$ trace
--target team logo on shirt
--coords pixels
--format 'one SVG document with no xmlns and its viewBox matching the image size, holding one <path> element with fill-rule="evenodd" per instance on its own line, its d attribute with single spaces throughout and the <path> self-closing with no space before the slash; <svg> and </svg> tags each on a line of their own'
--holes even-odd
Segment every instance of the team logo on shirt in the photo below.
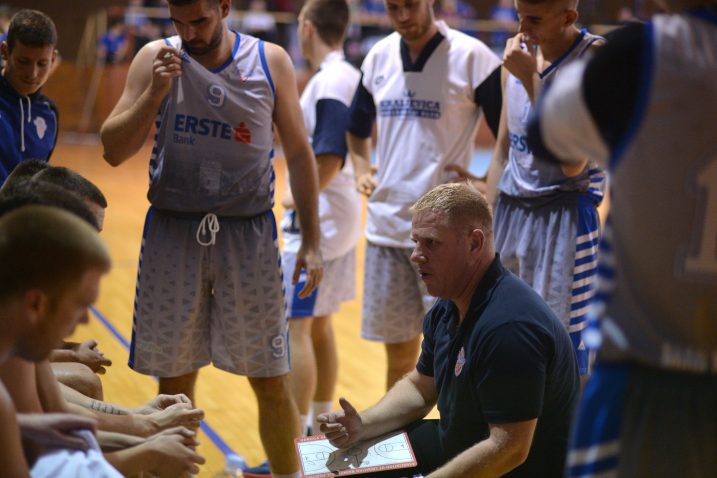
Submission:
<svg viewBox="0 0 717 478">
<path fill-rule="evenodd" d="M 380 85 L 384 80 L 384 76 L 383 75 L 379 75 L 374 81 L 375 86 L 376 85 Z"/>
<path fill-rule="evenodd" d="M 414 117 L 432 119 L 441 119 L 441 106 L 439 101 L 427 100 L 417 98 L 417 92 L 407 88 L 403 93 L 401 98 L 389 99 L 384 99 L 379 102 L 378 115 L 384 117 Z"/>
<path fill-rule="evenodd" d="M 239 77 L 240 81 L 244 82 L 248 80 L 251 73 L 251 71 L 250 71 L 245 74 L 245 69 L 241 68 L 237 65 L 237 70 Z"/>
<path fill-rule="evenodd" d="M 36 128 L 37 136 L 41 139 L 43 139 L 45 134 L 47 130 L 47 124 L 44 118 L 40 117 L 36 117 L 34 121 L 33 122 Z"/>
<path fill-rule="evenodd" d="M 464 347 L 461 347 L 456 362 L 454 369 L 454 373 L 456 377 L 460 375 L 466 362 L 465 353 Z"/>
</svg>

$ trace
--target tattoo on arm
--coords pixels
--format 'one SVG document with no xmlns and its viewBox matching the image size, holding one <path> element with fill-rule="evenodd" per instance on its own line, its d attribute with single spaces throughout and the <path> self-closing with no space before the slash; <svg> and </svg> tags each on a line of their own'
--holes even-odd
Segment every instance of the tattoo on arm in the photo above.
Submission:
<svg viewBox="0 0 717 478">
<path fill-rule="evenodd" d="M 125 415 L 126 413 L 118 408 L 117 406 L 104 402 L 92 399 L 90 404 L 90 408 L 99 412 L 114 415 Z"/>
</svg>

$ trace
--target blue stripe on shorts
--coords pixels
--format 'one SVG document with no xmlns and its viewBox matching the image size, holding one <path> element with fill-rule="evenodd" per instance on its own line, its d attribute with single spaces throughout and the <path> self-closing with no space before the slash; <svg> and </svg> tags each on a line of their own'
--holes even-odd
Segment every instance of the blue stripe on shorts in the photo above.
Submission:
<svg viewBox="0 0 717 478">
<path fill-rule="evenodd" d="M 582 333 L 587 324 L 587 316 L 595 291 L 595 282 L 597 275 L 597 255 L 599 236 L 599 219 L 592 198 L 586 195 L 580 197 L 578 203 L 577 232 L 575 257 L 571 298 L 570 315 L 568 331 L 576 353 L 580 374 L 585 375 L 589 373 L 589 351 L 582 338 Z"/>
<path fill-rule="evenodd" d="M 583 392 L 576 419 L 567 460 L 566 478 L 584 478 L 600 476 L 611 476 L 610 473 L 616 473 L 620 446 L 620 437 L 623 411 L 630 366 L 626 364 L 608 364 L 598 362 Z"/>
</svg>

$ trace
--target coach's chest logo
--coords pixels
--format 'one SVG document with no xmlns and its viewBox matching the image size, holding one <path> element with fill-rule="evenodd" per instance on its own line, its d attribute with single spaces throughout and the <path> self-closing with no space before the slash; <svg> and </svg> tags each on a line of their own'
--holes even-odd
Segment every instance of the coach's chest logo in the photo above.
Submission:
<svg viewBox="0 0 717 478">
<path fill-rule="evenodd" d="M 36 117 L 34 121 L 33 122 L 35 126 L 37 134 L 37 136 L 41 139 L 43 139 L 47 130 L 47 124 L 44 118 L 40 117 Z"/>
<path fill-rule="evenodd" d="M 464 347 L 461 347 L 456 362 L 454 369 L 454 373 L 457 378 L 461 373 L 464 367 L 466 360 Z"/>
</svg>

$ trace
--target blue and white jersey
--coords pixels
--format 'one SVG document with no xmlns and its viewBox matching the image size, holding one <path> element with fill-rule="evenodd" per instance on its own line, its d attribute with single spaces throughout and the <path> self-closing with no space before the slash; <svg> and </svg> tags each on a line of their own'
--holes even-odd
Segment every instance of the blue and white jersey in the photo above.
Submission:
<svg viewBox="0 0 717 478">
<path fill-rule="evenodd" d="M 561 157 L 588 155 L 611 169 L 611 211 L 600 248 L 598 289 L 593 313 L 598 320 L 600 335 L 593 331 L 585 340 L 602 340 L 602 360 L 635 360 L 655 367 L 704 373 L 717 373 L 717 144 L 714 123 L 717 100 L 717 15 L 713 9 L 689 14 L 659 16 L 645 26 L 634 112 L 625 131 L 614 144 L 605 144 L 605 134 L 608 129 L 587 105 L 585 96 L 590 91 L 583 88 L 586 65 L 575 64 L 555 83 L 545 98 L 541 136 L 548 149 Z M 574 132 L 582 131 L 583 141 L 575 141 Z"/>
<path fill-rule="evenodd" d="M 49 160 L 56 144 L 58 133 L 58 113 L 55 104 L 40 92 L 27 96 L 19 94 L 1 74 L 0 77 L 0 185 L 20 162 L 27 159 Z"/>
<path fill-rule="evenodd" d="M 369 198 L 366 234 L 368 240 L 377 245 L 408 248 L 413 246 L 410 236 L 412 214 L 409 209 L 417 199 L 434 187 L 455 178 L 455 174 L 444 171 L 447 165 L 457 164 L 467 169 L 472 157 L 474 139 L 481 111 L 476 102 L 477 90 L 500 66 L 500 61 L 486 45 L 474 38 L 449 28 L 442 22 L 437 22 L 439 33 L 430 41 L 416 61 L 412 62 L 406 45 L 396 31 L 380 41 L 370 50 L 362 65 L 362 82 L 357 95 L 364 89 L 366 101 L 370 101 L 370 108 L 375 114 L 378 132 L 377 156 L 378 160 L 377 187 Z M 355 119 L 352 115 L 351 131 L 355 133 L 354 126 Z M 370 120 L 365 126 L 370 136 Z M 355 98 L 352 113 L 357 105 Z"/>
<path fill-rule="evenodd" d="M 508 74 L 505 87 L 507 123 L 510 145 L 506 167 L 497 188 L 503 193 L 513 197 L 531 198 L 550 195 L 562 191 L 589 192 L 598 204 L 602 200 L 604 188 L 604 173 L 593 164 L 589 164 L 583 172 L 576 176 L 569 177 L 564 174 L 558 164 L 542 160 L 534 156 L 527 143 L 527 126 L 533 107 L 531 100 L 521 82 L 513 74 Z M 560 76 L 560 70 L 569 63 L 584 56 L 592 44 L 603 38 L 582 30 L 576 40 L 567 51 L 540 74 L 544 88 Z"/>
<path fill-rule="evenodd" d="M 157 133 L 150 163 L 150 185 L 148 197 L 152 205 L 160 209 L 183 212 L 212 213 L 229 216 L 255 216 L 272 208 L 275 177 L 272 162 L 274 138 L 272 127 L 274 104 L 274 85 L 265 59 L 263 42 L 253 37 L 233 32 L 236 38 L 231 56 L 224 65 L 210 71 L 182 51 L 183 74 L 173 81 L 171 91 L 161 106 L 157 121 Z M 177 36 L 164 40 L 167 44 L 181 49 L 181 39 Z"/>
<path fill-rule="evenodd" d="M 315 155 L 332 154 L 345 158 L 347 154 L 346 131 L 349 119 L 349 108 L 360 77 L 359 71 L 346 61 L 341 51 L 333 51 L 326 56 L 319 69 L 308 82 L 301 96 L 300 103 L 309 140 Z M 355 187 L 354 172 L 350 161 L 346 161 L 341 170 L 319 194 L 319 216 L 321 232 L 321 253 L 324 260 L 330 260 L 343 256 L 355 247 L 361 233 L 361 202 Z M 283 229 L 284 251 L 297 253 L 301 243 L 296 210 L 287 212 L 282 223 Z"/>
</svg>

